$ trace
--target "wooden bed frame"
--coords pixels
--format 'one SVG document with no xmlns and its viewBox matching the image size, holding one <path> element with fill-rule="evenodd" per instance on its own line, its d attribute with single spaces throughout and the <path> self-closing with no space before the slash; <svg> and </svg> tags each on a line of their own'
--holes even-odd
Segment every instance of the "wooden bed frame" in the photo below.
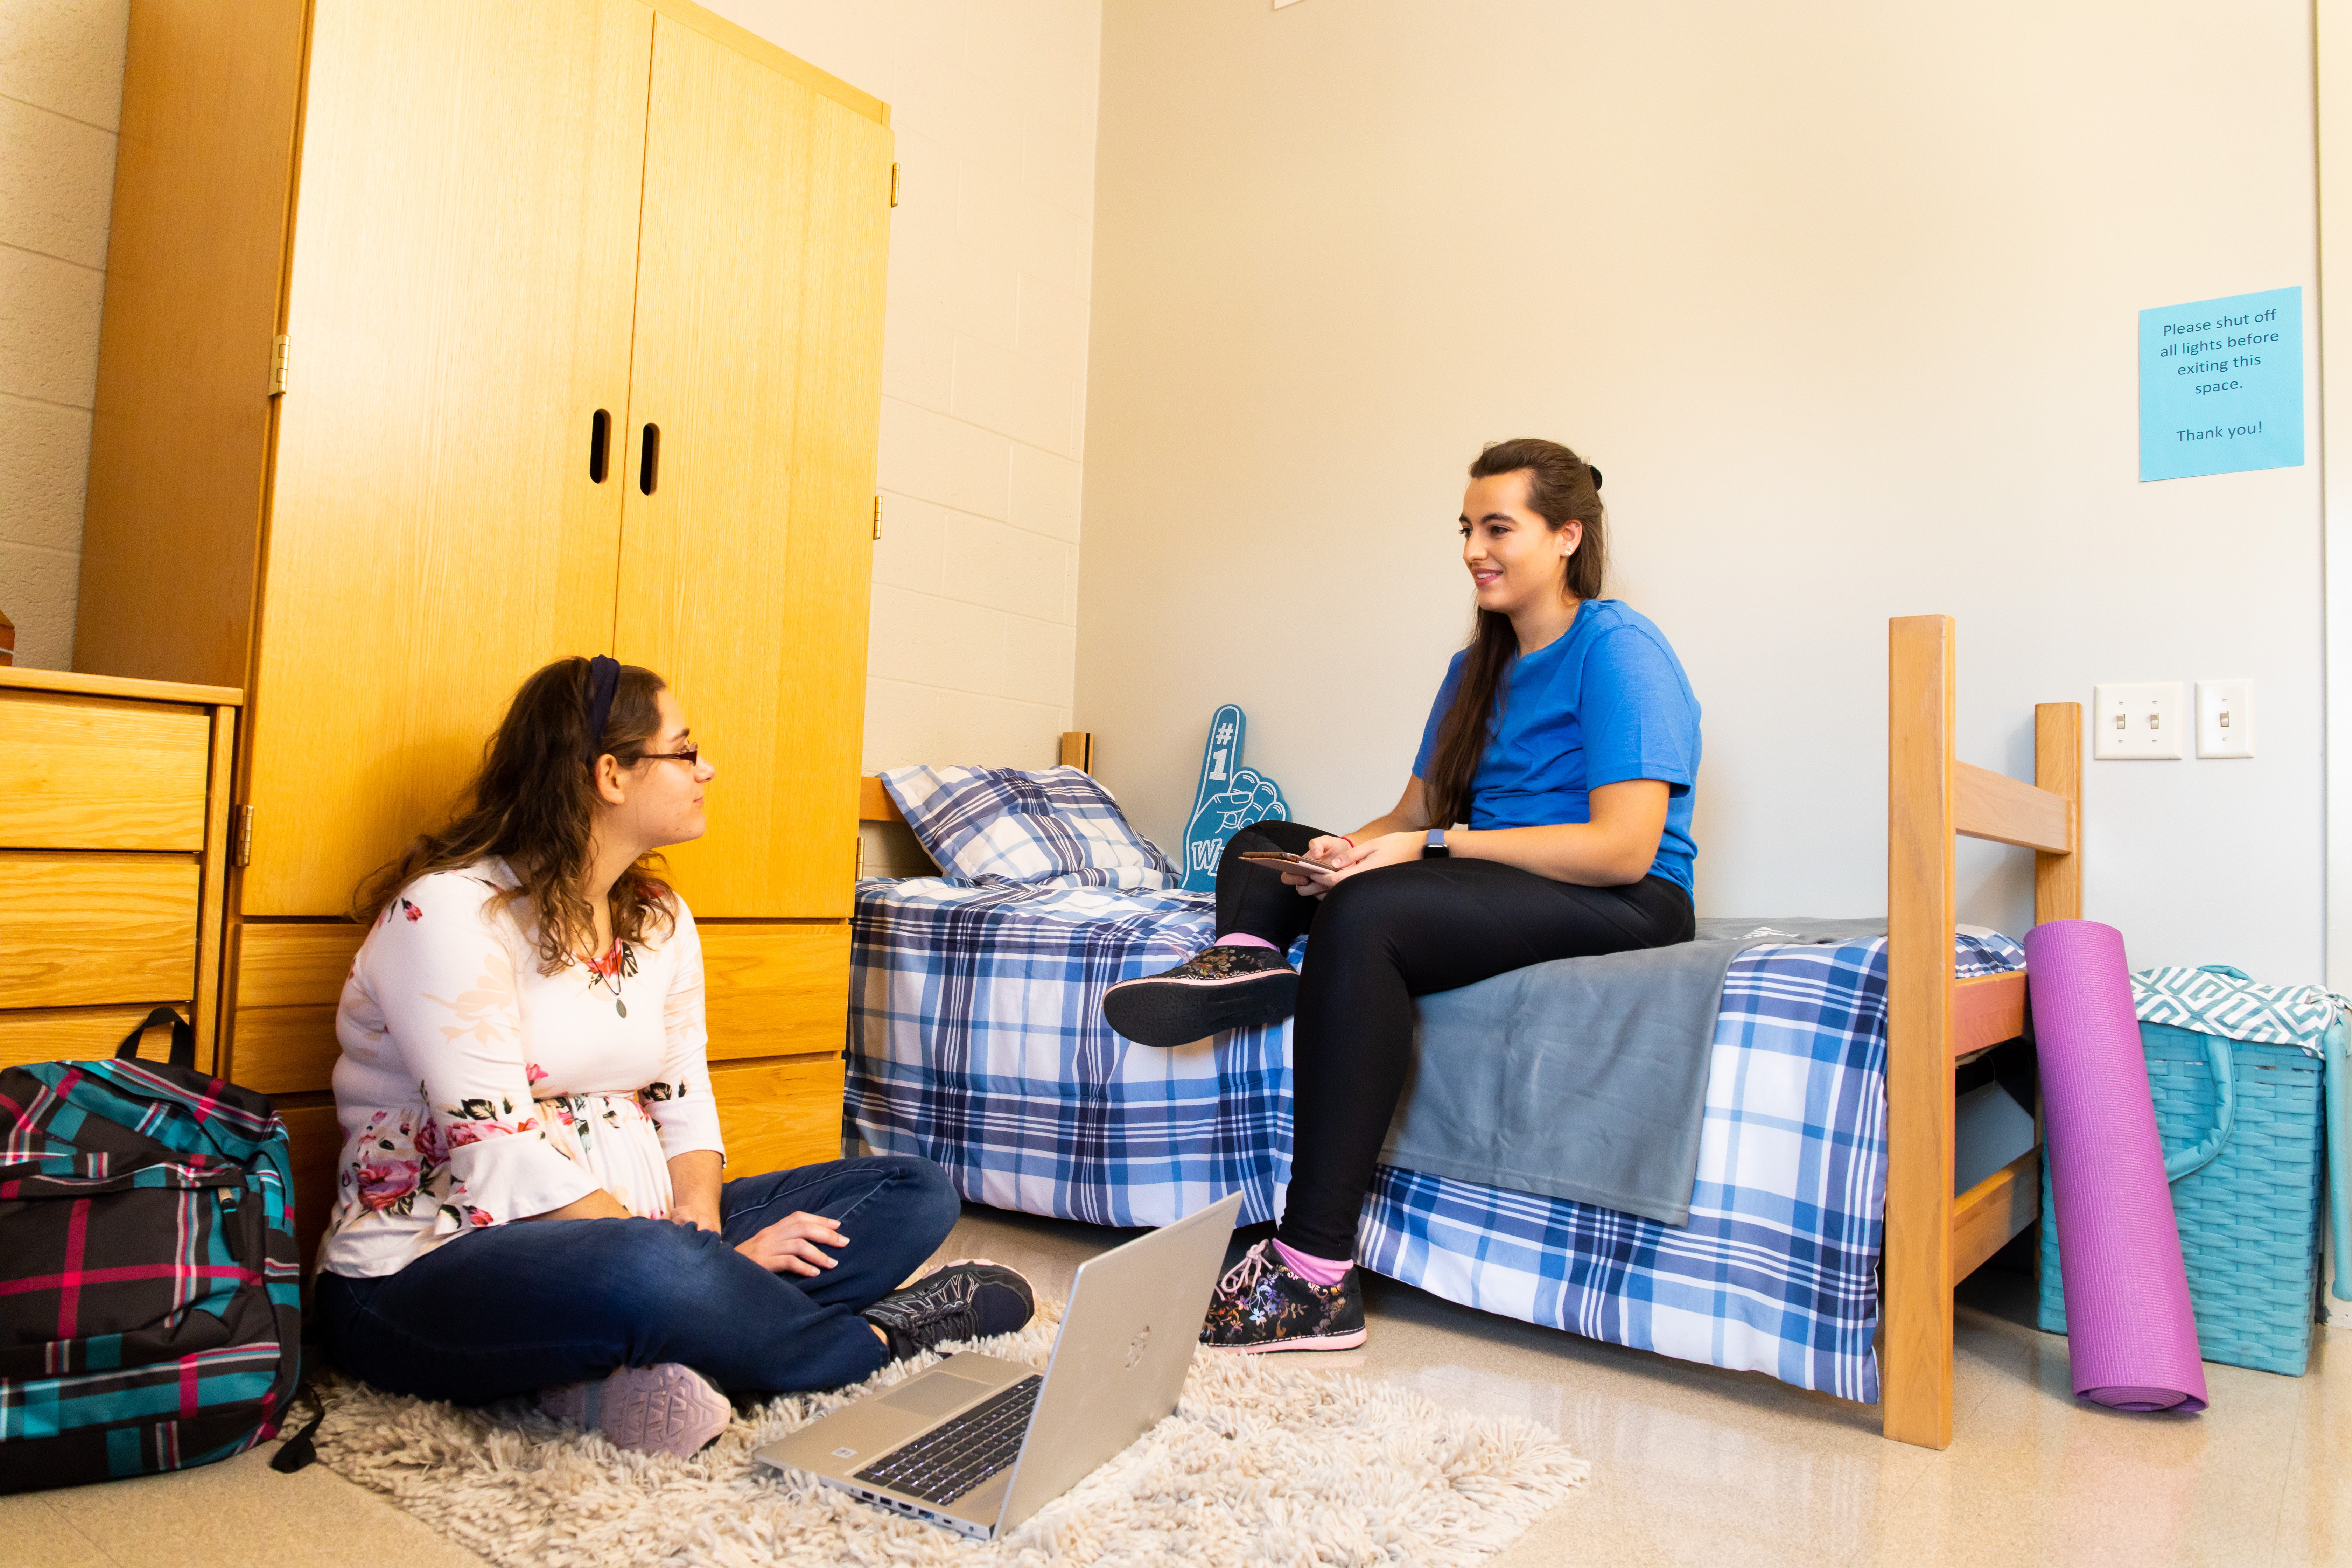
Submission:
<svg viewBox="0 0 2352 1568">
<path fill-rule="evenodd" d="M 1955 1197 L 1955 1070 L 1961 1062 L 2025 1031 L 2027 976 L 2021 972 L 1956 982 L 1953 973 L 1956 835 L 2035 850 L 2034 923 L 2082 916 L 2080 825 L 2082 714 L 2079 702 L 2036 704 L 2034 784 L 1957 761 L 1954 751 L 1956 622 L 1943 615 L 1890 620 L 1888 681 L 1888 1173 L 1882 1274 L 1882 1421 L 1887 1437 L 1939 1449 L 1951 1442 L 1953 1405 L 1953 1288 L 2038 1216 L 2041 1151 L 2037 1147 Z"/>
<path fill-rule="evenodd" d="M 2047 703 L 2035 706 L 2035 782 L 2030 785 L 1955 758 L 1955 622 L 1948 616 L 1922 616 L 1890 620 L 1888 679 L 1888 1163 L 1882 1277 L 1882 1423 L 1888 1438 L 1941 1449 L 1952 1440 L 1954 1287 L 2035 1220 L 2039 1208 L 2040 1148 L 2028 1152 L 1964 1193 L 1955 1196 L 1955 1071 L 1964 1062 L 2025 1032 L 2027 976 L 2021 972 L 1956 981 L 1953 971 L 1956 912 L 1955 838 L 1967 836 L 2035 851 L 2035 922 L 2081 917 L 2080 808 L 2081 704 Z M 861 822 L 904 822 L 878 779 L 861 780 Z M 1092 772 L 1092 735 L 1076 731 L 1062 736 L 1061 762 Z"/>
</svg>

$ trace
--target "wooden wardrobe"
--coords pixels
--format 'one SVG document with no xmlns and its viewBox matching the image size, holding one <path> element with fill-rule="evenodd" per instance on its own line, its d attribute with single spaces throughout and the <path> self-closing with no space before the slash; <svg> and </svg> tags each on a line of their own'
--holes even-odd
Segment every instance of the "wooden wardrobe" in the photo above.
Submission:
<svg viewBox="0 0 2352 1568">
<path fill-rule="evenodd" d="M 244 688 L 219 1068 L 287 1107 L 309 1183 L 331 1169 L 332 1005 L 362 931 L 346 919 L 355 884 L 446 805 L 521 679 L 553 657 L 606 651 L 667 677 L 717 769 L 708 837 L 668 858 L 704 931 L 714 1070 L 737 1173 L 837 1153 L 892 160 L 887 106 L 681 0 L 133 0 L 83 552 L 76 668 L 88 672 Z"/>
</svg>

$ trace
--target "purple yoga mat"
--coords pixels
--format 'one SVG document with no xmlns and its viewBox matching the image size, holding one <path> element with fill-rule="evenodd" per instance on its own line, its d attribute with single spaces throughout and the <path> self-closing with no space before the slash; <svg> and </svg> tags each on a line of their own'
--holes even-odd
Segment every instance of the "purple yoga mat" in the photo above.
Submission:
<svg viewBox="0 0 2352 1568">
<path fill-rule="evenodd" d="M 2074 920 L 2041 923 L 2024 937 L 2059 1242 L 2073 1378 L 2077 1394 L 2120 1409 L 2201 1411 L 2208 1404 L 2207 1388 L 2121 934 L 2099 922 Z"/>
</svg>

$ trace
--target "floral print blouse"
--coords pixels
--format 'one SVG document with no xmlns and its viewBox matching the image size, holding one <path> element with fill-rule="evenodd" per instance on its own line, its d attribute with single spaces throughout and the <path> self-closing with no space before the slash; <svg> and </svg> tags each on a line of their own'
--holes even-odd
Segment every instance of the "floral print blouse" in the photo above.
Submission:
<svg viewBox="0 0 2352 1568">
<path fill-rule="evenodd" d="M 383 1276 L 467 1232 L 551 1211 L 604 1187 L 641 1215 L 665 1217 L 670 1200 L 667 1159 L 691 1151 L 723 1151 L 707 1071 L 702 955 L 692 915 L 673 897 L 677 928 L 652 945 L 620 942 L 600 961 L 575 961 L 552 976 L 541 974 L 526 904 L 489 904 L 516 879 L 501 859 L 418 878 L 384 911 L 355 956 L 335 1018 L 341 1052 L 332 1078 L 343 1142 L 335 1210 L 319 1256 L 322 1269 L 351 1277 Z"/>
</svg>

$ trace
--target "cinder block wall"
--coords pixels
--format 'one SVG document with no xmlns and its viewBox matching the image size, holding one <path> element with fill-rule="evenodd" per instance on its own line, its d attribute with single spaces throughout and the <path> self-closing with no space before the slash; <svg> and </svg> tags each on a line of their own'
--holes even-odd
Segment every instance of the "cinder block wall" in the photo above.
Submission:
<svg viewBox="0 0 2352 1568">
<path fill-rule="evenodd" d="M 876 548 L 865 751 L 866 770 L 917 762 L 1040 767 L 1053 764 L 1057 734 L 1071 725 L 1102 0 L 702 0 L 717 12 L 891 103 L 902 184 L 891 232 L 880 456 L 884 534 Z"/>
<path fill-rule="evenodd" d="M 69 666 L 129 0 L 7 0 L 0 5 L 0 610 L 16 623 L 17 663 L 51 668 Z"/>
</svg>

